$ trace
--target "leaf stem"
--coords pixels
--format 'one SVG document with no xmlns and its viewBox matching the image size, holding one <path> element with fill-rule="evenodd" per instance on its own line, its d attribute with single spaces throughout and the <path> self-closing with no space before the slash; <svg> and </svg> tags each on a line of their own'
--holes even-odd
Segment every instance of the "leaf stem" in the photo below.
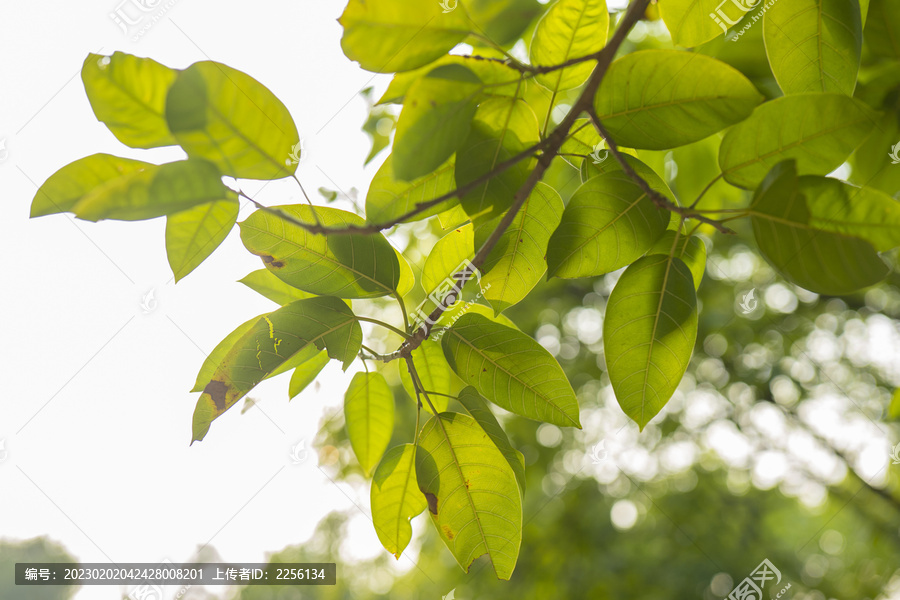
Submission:
<svg viewBox="0 0 900 600">
<path fill-rule="evenodd" d="M 383 321 L 376 319 L 368 317 L 356 315 L 355 318 L 359 321 L 369 322 L 383 327 L 388 329 L 402 337 L 407 340 L 411 338 L 410 334 L 395 327 Z"/>
</svg>

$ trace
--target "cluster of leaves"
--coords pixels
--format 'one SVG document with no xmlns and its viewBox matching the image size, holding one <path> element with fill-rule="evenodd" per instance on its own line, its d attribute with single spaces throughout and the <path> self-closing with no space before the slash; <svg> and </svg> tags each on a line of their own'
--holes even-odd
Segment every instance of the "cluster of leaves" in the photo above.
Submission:
<svg viewBox="0 0 900 600">
<path fill-rule="evenodd" d="M 440 536 L 464 570 L 485 553 L 499 579 L 511 577 L 523 533 L 524 463 L 487 404 L 539 421 L 580 428 L 578 400 L 556 358 L 501 313 L 525 299 L 543 278 L 590 278 L 623 269 L 606 307 L 602 337 L 609 378 L 622 410 L 642 428 L 666 405 L 685 373 L 698 335 L 698 287 L 705 271 L 706 247 L 694 234 L 702 226 L 729 233 L 726 220 L 748 218 L 759 250 L 784 278 L 816 293 L 847 294 L 878 282 L 889 272 L 879 253 L 900 245 L 900 207 L 883 188 L 892 184 L 873 163 L 885 122 L 897 129 L 897 49 L 883 42 L 900 29 L 881 1 L 778 2 L 763 14 L 764 60 L 778 85 L 763 89 L 748 72 L 699 49 L 650 48 L 618 54 L 632 25 L 647 16 L 648 0 L 636 0 L 612 22 L 605 0 L 559 0 L 546 9 L 529 0 L 460 2 L 452 11 L 433 1 L 351 0 L 342 16 L 344 54 L 369 71 L 396 74 L 378 105 L 402 104 L 391 153 L 369 184 L 364 217 L 332 207 L 306 205 L 260 206 L 239 226 L 242 242 L 265 266 L 241 280 L 282 307 L 251 319 L 227 336 L 203 363 L 193 391 L 202 392 L 193 417 L 193 440 L 203 440 L 212 423 L 263 380 L 291 370 L 290 397 L 302 391 L 332 358 L 346 369 L 358 357 L 373 359 L 379 369 L 354 375 L 345 397 L 346 430 L 361 467 L 372 476 L 373 523 L 385 548 L 399 557 L 411 539 L 410 519 L 427 510 Z M 32 205 L 32 217 L 66 211 L 86 220 L 167 218 L 166 249 L 177 280 L 190 273 L 222 242 L 236 222 L 240 195 L 221 180 L 295 178 L 300 139 L 288 109 L 263 85 L 238 70 L 206 60 L 181 70 L 118 52 L 109 57 L 88 55 L 81 74 L 95 114 L 121 142 L 137 149 L 179 144 L 189 158 L 162 166 L 98 153 L 65 166 L 41 185 Z M 710 138 L 715 142 L 711 182 L 695 194 L 674 193 L 653 166 L 660 152 L 689 148 Z M 659 11 L 678 45 L 713 44 L 720 28 L 695 1 L 659 0 Z M 432 248 L 418 276 L 381 231 L 433 216 L 451 231 Z M 388 449 L 394 428 L 394 397 L 382 371 L 392 360 L 403 361 L 403 384 L 430 416 L 410 442 Z M 867 12 L 886 16 L 874 26 L 873 63 L 886 65 L 856 97 Z M 352 300 L 395 297 L 405 321 L 394 325 L 354 311 Z M 394 353 L 380 354 L 364 344 L 361 320 L 380 326 L 402 340 Z M 474 266 L 485 304 L 467 304 L 465 315 L 447 318 Z M 541 181 L 549 170 L 576 169 L 582 184 L 570 195 Z M 872 175 L 857 185 L 826 176 L 853 156 L 856 172 Z M 410 327 L 405 306 L 425 293 L 434 307 Z M 527 62 L 510 55 L 512 44 L 531 31 Z M 385 143 L 381 111 L 366 127 L 379 147 Z M 753 197 L 746 206 L 724 207 L 715 197 Z M 448 54 L 464 40 L 476 49 L 473 55 Z M 597 160 L 604 144 L 615 160 Z M 448 411 L 451 398 L 463 411 Z"/>
</svg>

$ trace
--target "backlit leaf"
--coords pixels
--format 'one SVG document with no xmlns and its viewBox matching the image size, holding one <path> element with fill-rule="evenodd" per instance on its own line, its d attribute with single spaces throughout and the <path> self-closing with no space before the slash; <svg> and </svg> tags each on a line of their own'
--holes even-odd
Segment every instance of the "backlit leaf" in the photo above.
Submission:
<svg viewBox="0 0 900 600">
<path fill-rule="evenodd" d="M 478 314 L 466 313 L 442 337 L 443 350 L 450 366 L 465 382 L 475 387 L 482 396 L 505 409 L 525 417 L 558 425 L 580 427 L 578 403 L 573 390 L 560 366 L 550 353 L 529 336 L 517 330 L 494 322 Z"/>
<path fill-rule="evenodd" d="M 448 396 L 454 395 L 458 386 L 454 374 L 446 360 L 440 345 L 430 339 L 426 339 L 411 353 L 418 376 L 425 390 L 438 393 L 429 395 L 430 400 L 438 412 L 446 410 L 448 403 Z M 415 400 L 417 397 L 413 383 L 405 361 L 398 361 L 398 365 L 401 383 L 408 394 Z M 432 412 L 430 407 L 423 397 L 422 402 L 424 410 Z"/>
<path fill-rule="evenodd" d="M 453 275 L 462 262 L 473 257 L 474 253 L 474 229 L 472 224 L 466 224 L 448 233 L 435 243 L 424 264 L 421 277 L 422 286 L 427 293 L 431 293 L 447 278 Z"/>
<path fill-rule="evenodd" d="M 642 189 L 621 171 L 613 171 L 589 179 L 577 189 L 566 207 L 559 226 L 551 236 L 547 252 L 548 275 L 565 278 L 574 278 L 594 276 L 614 271 L 631 263 L 646 252 L 665 230 L 670 218 L 667 211 L 658 208 Z"/>
<path fill-rule="evenodd" d="M 193 420 L 193 441 L 202 440 L 208 431 L 211 423 L 242 398 L 260 382 L 296 355 L 312 348 L 325 349 L 330 357 L 342 362 L 344 369 L 355 359 L 362 343 L 362 332 L 356 317 L 345 303 L 335 297 L 321 296 L 296 301 L 252 321 L 251 326 L 241 333 L 220 359 L 195 408 Z"/>
<path fill-rule="evenodd" d="M 466 185 L 494 170 L 499 164 L 528 149 L 539 141 L 539 128 L 536 116 L 529 106 L 521 100 L 502 98 L 489 98 L 478 107 L 469 135 L 457 154 L 455 175 L 458 186 Z M 515 193 L 524 183 L 535 163 L 533 157 L 523 160 L 487 181 L 479 184 L 461 198 L 461 204 L 469 216 L 486 218 L 504 211 L 512 204 Z"/>
<path fill-rule="evenodd" d="M 509 579 L 515 567 L 522 536 L 522 500 L 515 474 L 501 451 L 473 418 L 459 413 L 445 412 L 430 418 L 422 429 L 416 454 L 416 472 L 419 488 L 426 498 L 430 516 L 440 536 L 462 568 L 467 572 L 472 561 L 486 553 L 497 578 Z"/>
<path fill-rule="evenodd" d="M 412 531 L 409 521 L 427 508 L 427 503 L 418 486 L 415 467 L 416 446 L 412 444 L 402 444 L 387 451 L 375 471 L 370 492 L 370 500 L 374 527 L 379 539 L 384 547 L 398 559 L 411 539 Z"/>
<path fill-rule="evenodd" d="M 361 466 L 368 476 L 380 460 L 391 439 L 394 423 L 394 399 L 393 394 L 383 375 L 377 372 L 359 372 L 354 375 L 344 397 L 344 412 L 348 436 L 355 454 Z"/>
<path fill-rule="evenodd" d="M 815 202 L 815 198 L 804 194 L 793 161 L 786 161 L 776 166 L 757 190 L 749 211 L 754 234 L 761 253 L 783 277 L 794 283 L 816 293 L 834 295 L 847 294 L 876 283 L 887 275 L 888 269 L 871 244 L 863 240 L 814 227 L 809 206 Z"/>
<path fill-rule="evenodd" d="M 454 171 L 455 163 L 453 158 L 426 175 L 411 182 L 402 181 L 394 176 L 392 154 L 384 162 L 371 181 L 366 198 L 366 218 L 369 223 L 382 223 L 394 221 L 415 209 L 417 204 L 430 201 L 455 189 Z M 445 201 L 405 219 L 404 222 L 420 220 L 442 212 L 458 204 L 457 198 L 450 198 Z"/>
<path fill-rule="evenodd" d="M 289 383 L 289 398 L 292 399 L 296 397 L 310 385 L 324 368 L 330 360 L 327 352 L 323 350 L 315 354 L 315 356 L 307 360 L 295 367 Z"/>
<path fill-rule="evenodd" d="M 565 207 L 558 192 L 546 184 L 539 182 L 490 253 L 481 269 L 483 273 L 480 284 L 486 298 L 497 313 L 523 300 L 542 278 L 547 268 L 545 257 L 550 236 L 559 224 Z M 475 247 L 480 248 L 496 228 L 502 215 L 488 221 L 480 222 L 475 232 Z"/>
<path fill-rule="evenodd" d="M 705 244 L 698 237 L 681 235 L 680 234 L 676 242 L 676 233 L 673 229 L 665 232 L 662 237 L 658 240 L 648 252 L 648 255 L 655 254 L 671 255 L 680 258 L 688 267 L 691 272 L 695 290 L 699 287 L 705 272 L 707 253 Z"/>
<path fill-rule="evenodd" d="M 763 0 L 734 0 L 730 1 L 714 0 L 659 0 L 659 13 L 672 36 L 672 41 L 677 45 L 692 48 L 721 36 L 741 19 L 747 11 L 759 4 Z"/>
<path fill-rule="evenodd" d="M 776 80 L 785 94 L 812 92 L 835 92 L 852 95 L 855 88 L 862 44 L 862 23 L 858 0 L 792 0 L 788 2 L 775 2 L 763 15 L 763 31 L 767 56 Z"/>
<path fill-rule="evenodd" d="M 397 252 L 381 234 L 367 235 L 357 234 L 331 235 L 313 234 L 264 210 L 258 210 L 240 224 L 242 241 L 250 252 L 261 257 L 266 268 L 288 284 L 313 294 L 330 295 L 345 298 L 369 298 L 390 294 L 399 289 L 401 270 Z M 315 207 L 315 215 L 324 226 L 365 225 L 363 219 L 351 213 L 330 207 Z M 304 223 L 315 224 L 311 208 L 307 204 L 273 207 Z"/>
<path fill-rule="evenodd" d="M 281 306 L 297 300 L 311 297 L 314 295 L 289 285 L 288 285 L 267 269 L 260 269 L 250 273 L 238 281 L 251 289 Z"/>
<path fill-rule="evenodd" d="M 177 282 L 202 263 L 226 238 L 236 222 L 240 206 L 236 194 L 229 192 L 228 199 L 199 205 L 187 210 L 168 215 L 165 234 L 167 258 Z"/>
<path fill-rule="evenodd" d="M 429 174 L 446 162 L 466 139 L 483 85 L 474 73 L 461 65 L 450 64 L 438 67 L 413 84 L 405 98 L 403 109 L 399 117 L 392 158 L 393 173 L 396 178 L 403 181 L 411 181 Z"/>
<path fill-rule="evenodd" d="M 120 142 L 135 148 L 149 148 L 177 144 L 176 140 L 169 131 L 165 117 L 165 105 L 167 93 L 179 73 L 149 58 L 142 58 L 116 51 L 110 57 L 91 53 L 85 59 L 81 74 L 86 93 L 97 119 L 105 124 Z"/>
<path fill-rule="evenodd" d="M 531 63 L 538 66 L 551 66 L 560 64 L 598 52 L 605 46 L 609 27 L 609 16 L 605 0 L 557 0 L 541 18 L 536 28 L 530 49 Z M 586 81 L 594 67 L 594 62 L 587 61 L 569 67 L 543 74 L 538 74 L 534 77 L 539 83 L 554 93 L 580 86 Z"/>
<path fill-rule="evenodd" d="M 275 179 L 290 176 L 296 168 L 289 158 L 299 142 L 299 134 L 290 113 L 282 102 L 268 89 L 249 75 L 220 63 L 209 61 L 200 61 L 180 72 L 167 97 L 165 114 L 169 129 L 190 157 L 201 157 L 215 163 L 224 175 L 240 178 L 259 179 Z"/>
<path fill-rule="evenodd" d="M 234 198 L 235 194 L 222 183 L 220 173 L 215 165 L 203 159 L 188 159 L 158 166 L 154 165 L 106 182 L 81 197 L 71 210 L 81 219 L 95 221 L 106 219 L 129 220 L 144 220 L 180 212 L 200 205 Z"/>
<path fill-rule="evenodd" d="M 763 99 L 751 82 L 741 73 L 725 63 L 701 54 L 671 50 L 646 50 L 628 54 L 613 62 L 602 82 L 594 101 L 595 110 L 615 141 L 621 145 L 641 149 L 659 150 L 671 148 L 697 141 L 745 119 Z"/>
<path fill-rule="evenodd" d="M 86 195 L 105 184 L 128 175 L 157 167 L 150 163 L 99 153 L 77 160 L 61 168 L 48 178 L 39 188 L 32 202 L 30 217 L 36 217 L 70 211 Z"/>
<path fill-rule="evenodd" d="M 719 153 L 719 165 L 727 182 L 752 190 L 761 182 L 772 167 L 783 160 L 795 159 L 799 174 L 827 174 L 842 164 L 856 147 L 860 145 L 873 128 L 874 118 L 873 112 L 860 102 L 841 94 L 825 93 L 786 96 L 769 101 L 758 107 L 750 118 L 729 130 L 723 138 Z"/>
<path fill-rule="evenodd" d="M 339 20 L 344 29 L 341 44 L 344 53 L 349 59 L 357 61 L 364 70 L 386 73 L 410 70 L 427 64 L 445 54 L 465 38 L 469 32 L 465 9 L 442 12 L 441 4 L 435 0 L 405 0 L 401 3 L 394 0 L 350 0 Z"/>
<path fill-rule="evenodd" d="M 603 329 L 604 351 L 609 378 L 620 407 L 642 429 L 662 408 L 672 396 L 687 368 L 696 339 L 698 326 L 697 305 L 693 278 L 690 270 L 680 258 L 657 254 L 651 254 L 636 261 L 625 270 L 609 297 Z"/>
</svg>

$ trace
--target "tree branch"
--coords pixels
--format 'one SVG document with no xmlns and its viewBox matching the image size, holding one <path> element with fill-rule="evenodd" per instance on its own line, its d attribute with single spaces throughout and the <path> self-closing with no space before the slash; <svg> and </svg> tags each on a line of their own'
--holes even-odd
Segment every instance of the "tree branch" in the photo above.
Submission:
<svg viewBox="0 0 900 600">
<path fill-rule="evenodd" d="M 606 140 L 611 153 L 627 175 L 640 186 L 643 191 L 648 195 L 657 207 L 676 213 L 685 218 L 691 218 L 711 225 L 723 233 L 734 234 L 733 230 L 725 226 L 721 222 L 702 215 L 692 210 L 692 207 L 681 207 L 668 199 L 650 186 L 647 181 L 637 174 L 622 154 L 617 145 L 601 122 L 592 105 L 587 110 L 589 117 L 600 135 Z"/>
<path fill-rule="evenodd" d="M 542 143 L 542 153 L 538 158 L 538 163 L 524 184 L 515 194 L 512 204 L 501 219 L 498 225 L 478 251 L 469 265 L 479 269 L 510 224 L 548 168 L 567 137 L 569 131 L 582 112 L 592 112 L 593 99 L 601 82 L 614 58 L 616 53 L 634 24 L 642 17 L 650 0 L 634 0 L 629 6 L 616 31 L 603 49 L 590 57 L 598 61 L 581 94 L 563 120 Z M 442 301 L 420 328 L 414 332 L 413 337 L 402 344 L 396 354 L 409 359 L 412 351 L 424 341 L 447 308 Z M 459 297 L 462 286 L 467 279 L 465 273 L 461 272 L 452 275 L 455 282 L 454 288 L 447 294 Z"/>
</svg>

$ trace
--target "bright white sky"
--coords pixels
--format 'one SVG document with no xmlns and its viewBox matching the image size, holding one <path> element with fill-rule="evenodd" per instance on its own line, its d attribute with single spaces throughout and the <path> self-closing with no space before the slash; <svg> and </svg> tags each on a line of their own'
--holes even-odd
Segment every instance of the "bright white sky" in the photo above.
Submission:
<svg viewBox="0 0 900 600">
<path fill-rule="evenodd" d="M 175 287 L 165 256 L 163 219 L 136 223 L 76 221 L 67 214 L 28 220 L 30 203 L 38 186 L 58 168 L 88 154 L 104 152 L 163 163 L 183 157 L 179 149 L 133 150 L 121 145 L 92 114 L 79 75 L 85 55 L 122 50 L 178 68 L 209 58 L 243 70 L 270 88 L 290 108 L 304 142 L 305 156 L 298 173 L 308 189 L 365 187 L 383 155 L 364 173 L 362 165 L 370 144 L 360 129 L 367 107 L 358 92 L 369 85 L 386 86 L 388 79 L 363 72 L 340 51 L 342 2 L 259 0 L 255 2 L 180 0 L 136 43 L 127 38 L 109 16 L 121 0 L 0 2 L 0 116 L 0 132 L 9 153 L 0 166 L 4 218 L 0 224 L 0 270 L 3 274 L 0 359 L 6 384 L 0 404 L 0 439 L 6 439 L 7 460 L 0 464 L 0 536 L 16 540 L 49 534 L 83 562 L 187 560 L 198 547 L 210 541 L 226 561 L 263 562 L 265 554 L 304 541 L 327 512 L 353 507 L 345 492 L 363 507 L 369 503 L 346 486 L 342 492 L 317 470 L 314 457 L 299 466 L 290 462 L 290 447 L 302 438 L 308 447 L 326 406 L 340 406 L 347 376 L 331 365 L 320 379 L 322 387 L 287 403 L 288 375 L 260 386 L 252 395 L 262 406 L 240 416 L 238 407 L 216 422 L 205 440 L 189 447 L 191 415 L 198 395 L 189 393 L 203 358 L 233 327 L 275 305 L 235 281 L 263 265 L 243 248 L 236 229 L 215 255 Z M 300 201 L 298 188 L 276 181 L 256 198 L 269 204 Z M 378 552 L 379 545 L 372 528 L 354 527 L 362 553 Z M 122 598 L 117 588 L 84 587 L 77 600 Z M 141 313 L 141 296 L 155 287 L 159 307 L 149 315 Z M 130 0 L 122 9 L 138 14 Z"/>
</svg>

